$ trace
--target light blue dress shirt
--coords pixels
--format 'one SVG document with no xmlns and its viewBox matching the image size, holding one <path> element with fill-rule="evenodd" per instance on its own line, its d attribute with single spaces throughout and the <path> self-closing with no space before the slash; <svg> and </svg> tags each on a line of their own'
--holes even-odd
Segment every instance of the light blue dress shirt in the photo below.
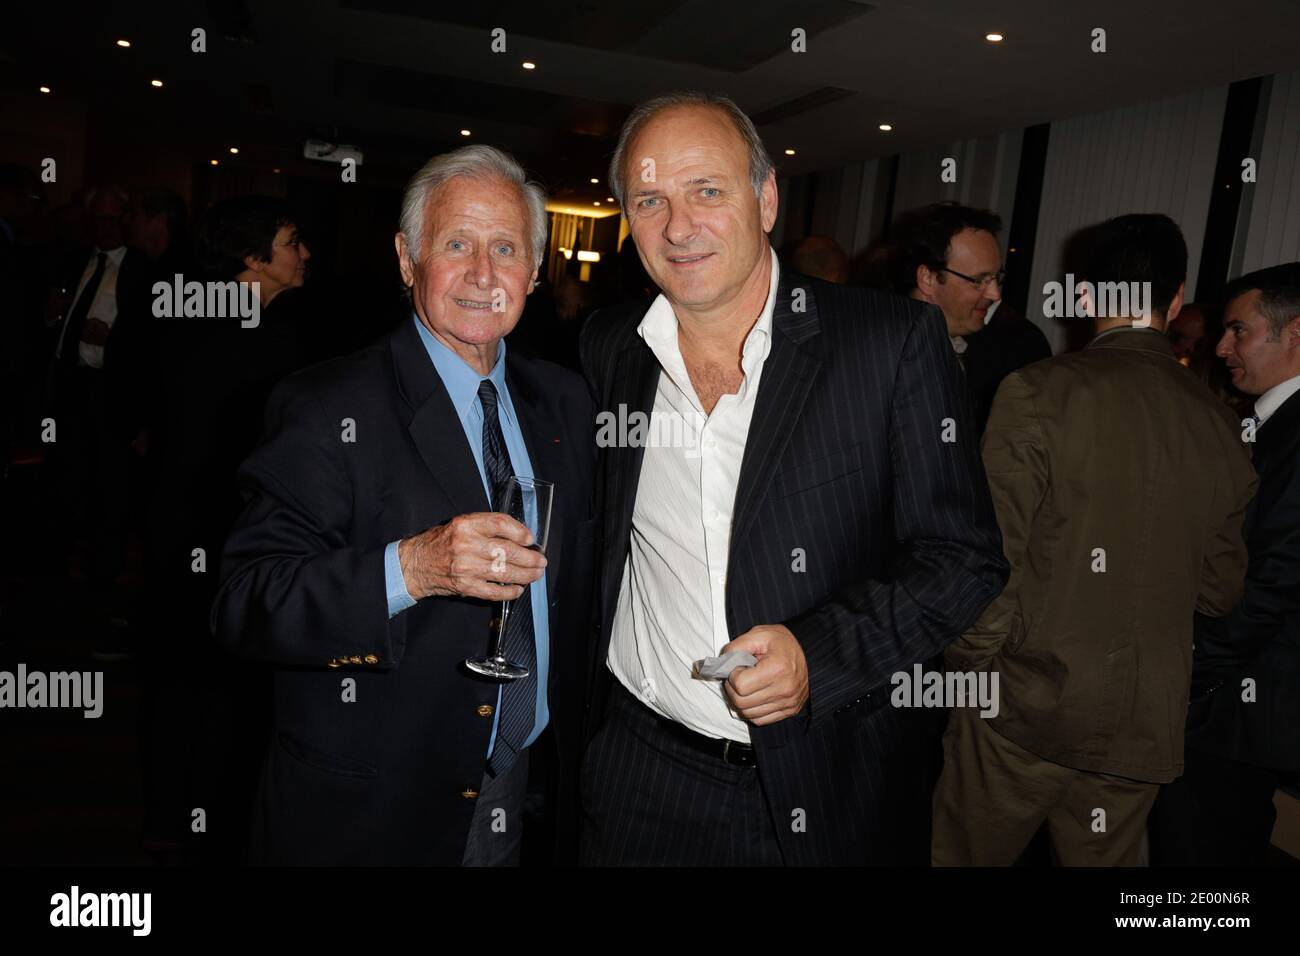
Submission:
<svg viewBox="0 0 1300 956">
<path fill-rule="evenodd" d="M 412 317 L 436 372 L 446 389 L 462 425 L 489 502 L 491 497 L 484 465 L 482 444 L 483 410 L 477 393 L 483 377 L 431 334 L 414 313 Z M 524 745 L 531 745 L 549 723 L 547 688 L 549 665 L 549 623 L 545 571 L 542 577 L 530 588 L 536 649 L 537 683 L 536 719 L 533 729 Z M 495 365 L 487 377 L 494 385 L 499 397 L 498 418 L 515 476 L 535 477 L 519 423 L 505 379 L 505 343 L 503 339 L 499 344 Z M 398 541 L 388 543 L 384 555 L 389 618 L 416 604 L 406 588 L 398 556 Z M 489 758 L 495 742 L 500 709 L 500 689 L 488 751 Z"/>
</svg>

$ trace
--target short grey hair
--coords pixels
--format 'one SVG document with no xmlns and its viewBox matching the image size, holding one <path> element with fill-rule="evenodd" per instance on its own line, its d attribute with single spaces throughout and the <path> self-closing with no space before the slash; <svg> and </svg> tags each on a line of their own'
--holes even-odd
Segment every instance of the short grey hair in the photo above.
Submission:
<svg viewBox="0 0 1300 956">
<path fill-rule="evenodd" d="M 496 179 L 518 188 L 526 209 L 533 265 L 539 268 L 544 258 L 548 229 L 545 192 L 540 184 L 529 180 L 522 166 L 510 155 L 490 145 L 473 144 L 433 157 L 413 176 L 407 185 L 401 202 L 400 231 L 404 236 L 412 264 L 419 260 L 424 229 L 424 214 L 431 195 L 453 178 L 461 176 L 483 179 Z"/>
<path fill-rule="evenodd" d="M 660 112 L 671 108 L 692 106 L 713 108 L 725 114 L 746 144 L 749 155 L 749 178 L 756 197 L 761 197 L 762 187 L 775 166 L 752 121 L 731 98 L 720 94 L 712 94 L 696 91 L 678 91 L 656 97 L 639 104 L 624 123 L 609 167 L 608 180 L 612 193 L 626 212 L 624 170 L 625 156 L 628 146 L 647 122 Z"/>
</svg>

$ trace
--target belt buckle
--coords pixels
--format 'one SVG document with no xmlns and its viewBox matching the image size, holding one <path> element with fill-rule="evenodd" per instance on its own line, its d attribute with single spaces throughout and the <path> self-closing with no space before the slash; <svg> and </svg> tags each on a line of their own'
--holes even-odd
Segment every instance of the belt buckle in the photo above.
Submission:
<svg viewBox="0 0 1300 956">
<path fill-rule="evenodd" d="M 748 767 L 753 766 L 752 757 L 752 750 L 750 753 L 751 759 L 746 759 L 746 751 L 741 749 L 744 745 L 729 738 L 723 738 L 722 758 L 724 762 L 736 767 Z M 731 759 L 731 752 L 733 745 L 737 748 L 735 761 Z"/>
</svg>

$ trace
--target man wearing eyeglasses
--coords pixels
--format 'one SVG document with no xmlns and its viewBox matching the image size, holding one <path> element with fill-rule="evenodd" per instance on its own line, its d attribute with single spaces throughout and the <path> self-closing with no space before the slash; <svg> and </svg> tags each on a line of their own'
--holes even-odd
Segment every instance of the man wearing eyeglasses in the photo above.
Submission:
<svg viewBox="0 0 1300 956">
<path fill-rule="evenodd" d="M 965 372 L 977 434 L 983 433 L 998 385 L 1007 374 L 1052 354 L 1045 336 L 1034 324 L 999 308 L 1005 276 L 999 240 L 1002 219 L 995 213 L 943 201 L 902 214 L 890 231 L 893 248 L 893 281 L 897 292 L 939 307 L 943 313 L 952 345 Z"/>
</svg>

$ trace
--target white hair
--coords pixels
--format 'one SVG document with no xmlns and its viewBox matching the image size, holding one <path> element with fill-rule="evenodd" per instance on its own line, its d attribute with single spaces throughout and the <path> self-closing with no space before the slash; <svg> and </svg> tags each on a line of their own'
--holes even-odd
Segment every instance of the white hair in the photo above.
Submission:
<svg viewBox="0 0 1300 956">
<path fill-rule="evenodd" d="M 518 162 L 507 153 L 488 145 L 473 144 L 431 158 L 409 181 L 402 198 L 400 218 L 400 229 L 405 239 L 411 263 L 418 262 L 424 230 L 424 213 L 432 194 L 451 179 L 460 176 L 500 180 L 518 189 L 523 200 L 527 215 L 533 265 L 539 268 L 543 260 L 548 230 L 545 193 L 539 184 L 528 180 L 525 172 Z"/>
</svg>

